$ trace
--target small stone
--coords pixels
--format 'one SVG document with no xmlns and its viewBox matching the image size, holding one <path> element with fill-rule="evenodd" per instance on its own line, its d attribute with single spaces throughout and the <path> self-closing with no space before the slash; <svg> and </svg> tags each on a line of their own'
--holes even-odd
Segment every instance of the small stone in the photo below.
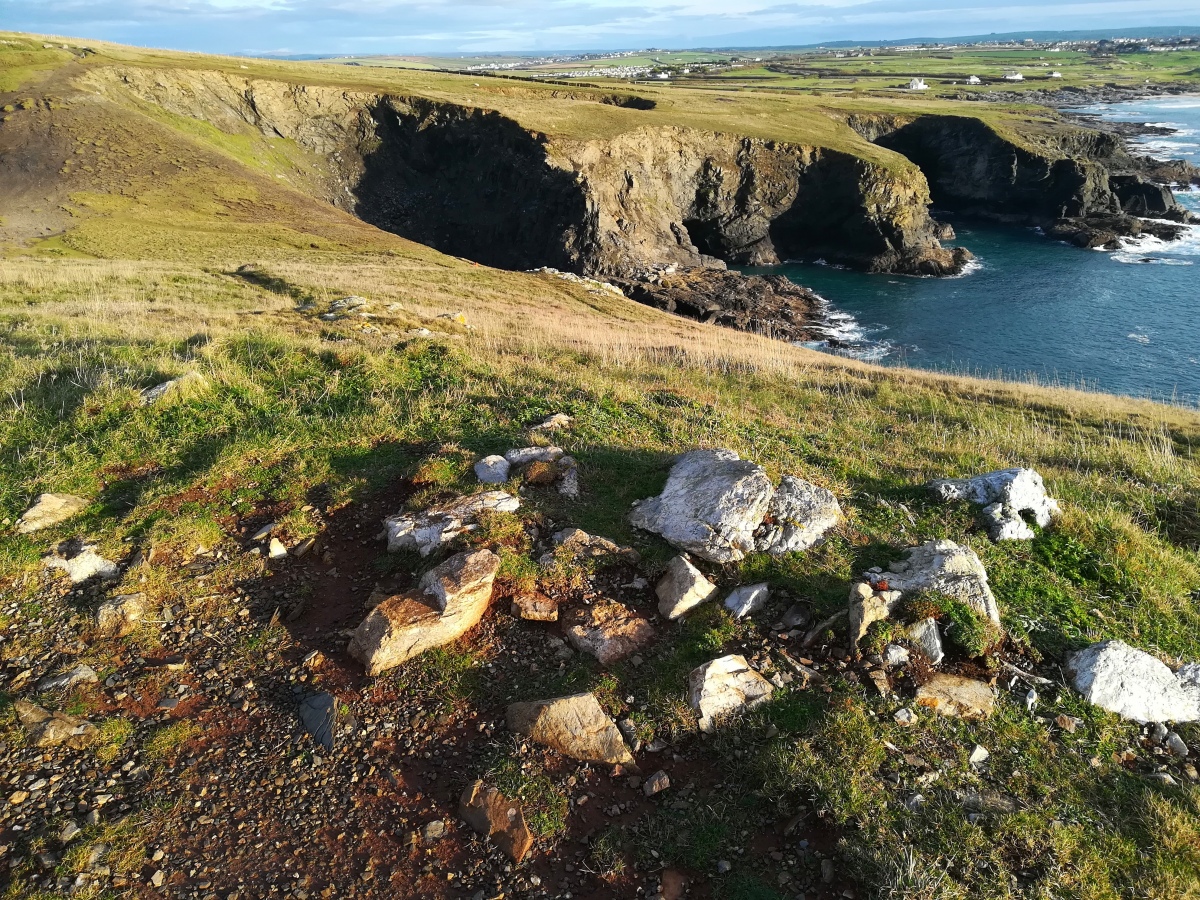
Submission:
<svg viewBox="0 0 1200 900">
<path fill-rule="evenodd" d="M 821 860 L 821 881 L 827 884 L 831 884 L 834 880 L 835 876 L 835 865 L 833 860 L 827 858 Z"/>
<path fill-rule="evenodd" d="M 1189 749 L 1179 734 L 1172 731 L 1167 736 L 1165 742 L 1166 747 L 1172 755 L 1181 758 L 1185 758 L 1189 756 Z"/>
<path fill-rule="evenodd" d="M 68 843 L 83 831 L 75 821 L 70 820 L 65 825 L 59 835 L 59 840 L 64 844 Z"/>
<path fill-rule="evenodd" d="M 936 620 L 932 618 L 926 618 L 910 626 L 907 631 L 907 637 L 925 656 L 929 661 L 931 665 L 938 665 L 944 658 L 944 650 Z"/>
<path fill-rule="evenodd" d="M 904 647 L 894 644 L 889 644 L 885 649 L 883 656 L 884 665 L 889 668 L 896 668 L 908 664 L 910 657 L 909 651 Z"/>
<path fill-rule="evenodd" d="M 765 582 L 746 586 L 740 586 L 730 593 L 723 604 L 736 620 L 749 616 L 763 608 L 769 600 L 770 595 L 769 586 Z"/>
<path fill-rule="evenodd" d="M 659 770 L 647 778 L 642 785 L 642 789 L 645 796 L 649 797 L 659 793 L 670 787 L 670 779 L 665 771 Z"/>
<path fill-rule="evenodd" d="M 287 557 L 288 551 L 286 547 L 278 538 L 272 537 L 269 544 L 269 550 L 268 554 L 270 559 L 281 559 Z"/>
<path fill-rule="evenodd" d="M 801 604 L 797 603 L 790 606 L 781 619 L 782 628 L 785 630 L 800 628 L 808 624 L 811 618 L 811 614 L 808 608 Z"/>
<path fill-rule="evenodd" d="M 270 522 L 259 528 L 252 536 L 250 540 L 255 543 L 262 541 L 269 537 L 278 525 L 274 522 Z"/>
<path fill-rule="evenodd" d="M 1076 718 L 1065 714 L 1058 714 L 1055 719 L 1056 725 L 1061 729 L 1069 733 L 1074 733 L 1080 724 L 1082 724 L 1082 720 Z"/>
<path fill-rule="evenodd" d="M 666 573 L 656 587 L 656 594 L 659 600 L 659 612 L 665 618 L 673 620 L 681 617 L 694 608 L 714 598 L 718 590 L 687 558 L 681 555 L 671 560 Z"/>
<path fill-rule="evenodd" d="M 105 601 L 98 607 L 95 616 L 97 630 L 110 637 L 124 637 L 133 631 L 143 619 L 145 612 L 145 595 L 139 594 L 121 595 Z"/>
<path fill-rule="evenodd" d="M 559 607 L 556 601 L 542 594 L 527 594 L 523 593 L 512 598 L 510 610 L 513 615 L 524 620 L 553 622 L 559 619 Z"/>
<path fill-rule="evenodd" d="M 754 670 L 743 656 L 731 654 L 701 665 L 691 672 L 689 678 L 689 702 L 694 711 L 698 713 L 700 730 L 707 732 L 714 731 L 720 719 L 735 715 L 769 700 L 774 690 L 772 684 Z"/>
<path fill-rule="evenodd" d="M 726 874 L 732 870 L 732 864 L 727 860 L 722 859 L 717 862 L 717 870 L 718 874 Z"/>
<path fill-rule="evenodd" d="M 103 581 L 113 581 L 119 578 L 119 569 L 115 563 L 104 558 L 95 552 L 95 547 L 75 541 L 66 541 L 56 546 L 42 561 L 47 568 L 57 568 L 65 571 L 73 584 L 81 584 L 94 578 Z"/>
<path fill-rule="evenodd" d="M 562 449 L 557 447 L 527 447 L 507 451 L 503 456 L 512 468 L 519 468 L 536 462 L 553 463 L 559 460 L 563 455 Z"/>
<path fill-rule="evenodd" d="M 56 676 L 52 676 L 42 679 L 36 687 L 39 692 L 62 690 L 67 690 L 81 683 L 95 683 L 99 680 L 96 672 L 89 666 L 81 664 L 68 672 Z"/>
<path fill-rule="evenodd" d="M 892 715 L 897 724 L 906 727 L 911 725 L 915 722 L 915 717 L 911 710 L 907 708 L 902 708 Z"/>
<path fill-rule="evenodd" d="M 578 760 L 610 764 L 634 765 L 634 759 L 615 723 L 605 712 L 593 694 L 583 693 L 559 698 L 512 704 L 507 708 L 506 721 L 508 729 Z"/>
<path fill-rule="evenodd" d="M 1160 722 L 1153 722 L 1149 727 L 1149 738 L 1152 744 L 1159 747 L 1166 740 L 1169 730 L 1166 725 Z"/>
<path fill-rule="evenodd" d="M 572 610 L 567 620 L 566 638 L 577 650 L 591 654 L 603 665 L 607 665 L 625 657 L 648 644 L 654 637 L 654 630 L 648 621 L 616 601 L 601 601 L 583 609 Z"/>
<path fill-rule="evenodd" d="M 545 430 L 552 431 L 564 429 L 570 426 L 573 420 L 572 417 L 564 413 L 556 413 L 549 416 L 541 422 L 533 426 L 530 430 L 535 431 Z"/>
<path fill-rule="evenodd" d="M 476 462 L 474 466 L 475 474 L 480 482 L 486 484 L 502 484 L 508 480 L 510 472 L 510 463 L 501 455 L 490 455 Z"/>
<path fill-rule="evenodd" d="M 446 826 L 444 821 L 440 819 L 427 823 L 422 830 L 422 838 L 425 843 L 433 843 L 441 840 L 446 835 Z"/>
<path fill-rule="evenodd" d="M 153 873 L 150 880 L 152 886 L 157 887 L 161 887 L 165 880 L 165 872 L 160 869 Z"/>
<path fill-rule="evenodd" d="M 508 800 L 496 789 L 485 784 L 481 781 L 475 781 L 460 795 L 459 814 L 476 832 L 491 839 L 501 851 L 516 863 L 520 863 L 533 844 L 533 837 L 526 824 L 521 807 L 517 802 Z"/>
<path fill-rule="evenodd" d="M 980 745 L 976 744 L 969 757 L 968 761 L 972 768 L 980 769 L 985 765 L 991 754 L 987 749 Z"/>
</svg>

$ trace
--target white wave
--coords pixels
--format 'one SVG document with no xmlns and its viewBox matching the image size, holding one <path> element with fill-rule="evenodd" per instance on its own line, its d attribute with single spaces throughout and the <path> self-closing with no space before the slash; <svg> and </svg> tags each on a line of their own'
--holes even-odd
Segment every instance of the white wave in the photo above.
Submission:
<svg viewBox="0 0 1200 900">
<path fill-rule="evenodd" d="M 1126 336 L 1129 339 L 1142 344 L 1150 344 L 1150 339 L 1147 335 L 1136 333 L 1131 333 Z"/>
<path fill-rule="evenodd" d="M 1191 266 L 1195 263 L 1190 260 L 1146 256 L 1118 251 L 1113 254 L 1114 261 L 1125 264 L 1152 264 L 1172 266 Z"/>
</svg>

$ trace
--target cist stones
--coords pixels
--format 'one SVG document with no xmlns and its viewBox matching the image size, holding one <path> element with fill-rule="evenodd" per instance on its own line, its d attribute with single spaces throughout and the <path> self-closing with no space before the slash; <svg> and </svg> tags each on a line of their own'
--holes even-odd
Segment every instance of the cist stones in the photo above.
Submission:
<svg viewBox="0 0 1200 900">
<path fill-rule="evenodd" d="M 948 540 L 937 540 L 909 549 L 907 559 L 890 564 L 887 572 L 867 574 L 867 578 L 874 590 L 907 594 L 930 592 L 941 594 L 964 602 L 979 615 L 996 624 L 1000 622 L 998 606 L 989 586 L 986 572 L 981 561 L 974 551 Z"/>
<path fill-rule="evenodd" d="M 526 823 L 520 804 L 507 799 L 494 787 L 487 785 L 481 780 L 476 780 L 465 789 L 459 800 L 459 816 L 475 831 L 491 841 L 515 863 L 520 863 L 533 845 L 533 837 Z"/>
<path fill-rule="evenodd" d="M 944 657 L 944 650 L 936 619 L 932 618 L 926 618 L 914 624 L 907 629 L 907 635 L 910 642 L 922 652 L 932 665 L 938 665 Z"/>
<path fill-rule="evenodd" d="M 1040 527 L 1045 528 L 1061 514 L 1058 502 L 1047 495 L 1042 478 L 1035 470 L 1027 468 L 1013 468 L 988 473 L 965 479 L 939 479 L 930 483 L 929 489 L 940 500 L 965 500 L 983 507 L 983 515 L 990 537 L 995 541 L 1032 539 L 1035 535 L 1023 518 L 1023 514 L 1029 514 Z"/>
<path fill-rule="evenodd" d="M 953 718 L 970 719 L 984 719 L 990 716 L 994 707 L 995 698 L 992 688 L 984 682 L 955 675 L 940 673 L 917 689 L 916 700 L 918 705 L 932 709 L 940 715 Z"/>
<path fill-rule="evenodd" d="M 566 638 L 578 650 L 592 655 L 603 665 L 607 665 L 631 654 L 654 639 L 654 629 L 647 620 L 637 615 L 618 602 L 603 600 L 583 609 L 572 610 L 567 620 Z"/>
<path fill-rule="evenodd" d="M 754 533 L 766 514 L 774 489 L 764 470 L 753 462 L 742 460 L 733 450 L 696 450 L 681 455 L 676 459 L 661 495 L 638 502 L 629 518 L 636 528 L 659 534 L 672 545 L 709 561 L 724 563 L 738 560 L 755 549 Z"/>
<path fill-rule="evenodd" d="M 513 597 L 510 608 L 511 614 L 527 621 L 536 621 L 553 622 L 559 619 L 559 610 L 557 601 L 540 593 L 534 593 L 523 593 Z"/>
<path fill-rule="evenodd" d="M 726 598 L 723 605 L 736 620 L 749 616 L 763 608 L 769 600 L 770 595 L 769 586 L 765 582 L 756 584 L 740 586 L 730 593 Z"/>
<path fill-rule="evenodd" d="M 852 585 L 849 601 L 849 625 L 851 646 L 856 647 L 859 641 L 865 636 L 870 625 L 875 622 L 888 619 L 899 603 L 901 596 L 900 591 L 874 588 L 870 583 L 863 582 Z"/>
<path fill-rule="evenodd" d="M 487 491 L 457 499 L 449 503 L 436 506 L 420 513 L 406 513 L 388 517 L 385 522 L 388 551 L 415 549 L 423 556 L 427 556 L 444 544 L 451 542 L 460 535 L 478 527 L 476 521 L 481 514 L 487 512 L 515 512 L 519 507 L 519 500 L 504 491 Z"/>
<path fill-rule="evenodd" d="M 96 627 L 102 634 L 112 637 L 124 637 L 133 631 L 143 619 L 146 610 L 144 593 L 117 596 L 101 603 L 95 614 Z"/>
<path fill-rule="evenodd" d="M 777 556 L 790 552 L 804 551 L 821 542 L 828 531 L 838 525 L 842 518 L 842 512 L 835 496 L 829 491 L 794 476 L 784 476 L 770 501 L 764 522 L 755 534 L 756 549 Z"/>
<path fill-rule="evenodd" d="M 17 533 L 27 534 L 59 524 L 77 515 L 89 506 L 89 501 L 77 496 L 66 494 L 44 493 L 37 497 L 32 507 L 19 517 L 16 524 Z"/>
<path fill-rule="evenodd" d="M 501 455 L 491 455 L 481 459 L 475 463 L 474 470 L 479 481 L 486 484 L 502 484 L 508 480 L 510 472 L 510 463 Z"/>
<path fill-rule="evenodd" d="M 421 580 L 416 590 L 388 598 L 375 607 L 354 633 L 348 648 L 350 655 L 364 664 L 370 676 L 395 667 L 428 649 L 456 640 L 481 620 L 491 598 L 494 580 L 500 566 L 500 558 L 487 549 L 455 555 L 428 572 Z"/>
<path fill-rule="evenodd" d="M 25 700 L 17 700 L 13 705 L 19 722 L 29 735 L 34 746 L 44 748 L 65 745 L 72 749 L 82 749 L 91 744 L 98 734 L 96 727 L 83 719 L 70 716 L 57 712 L 53 713 Z"/>
<path fill-rule="evenodd" d="M 549 416 L 541 422 L 531 427 L 530 431 L 555 431 L 568 428 L 573 421 L 572 417 L 564 413 L 556 413 Z"/>
<path fill-rule="evenodd" d="M 510 704 L 506 713 L 506 723 L 509 730 L 579 761 L 634 766 L 634 759 L 617 726 L 605 712 L 594 695 L 589 692 L 552 699 Z"/>
<path fill-rule="evenodd" d="M 689 675 L 689 701 L 692 708 L 699 716 L 699 728 L 706 732 L 714 731 L 719 719 L 735 715 L 769 700 L 774 689 L 771 683 L 754 670 L 742 655 L 731 654 L 711 661 L 694 669 Z"/>
<path fill-rule="evenodd" d="M 1073 686 L 1090 702 L 1123 717 L 1140 723 L 1157 722 L 1190 722 L 1200 719 L 1200 710 L 1195 699 L 1165 664 L 1153 656 L 1117 640 L 1110 640 L 1094 644 L 1072 655 L 1067 665 Z"/>
<path fill-rule="evenodd" d="M 42 561 L 47 568 L 57 568 L 65 571 L 73 584 L 79 584 L 95 578 L 101 581 L 113 581 L 119 577 L 118 566 L 95 552 L 95 546 L 82 543 L 78 541 L 65 541 L 54 548 Z"/>
<path fill-rule="evenodd" d="M 656 587 L 656 594 L 659 600 L 658 610 L 662 616 L 671 620 L 678 619 L 696 607 L 714 598 L 718 590 L 685 556 L 676 556 L 668 565 L 667 571 Z"/>
</svg>

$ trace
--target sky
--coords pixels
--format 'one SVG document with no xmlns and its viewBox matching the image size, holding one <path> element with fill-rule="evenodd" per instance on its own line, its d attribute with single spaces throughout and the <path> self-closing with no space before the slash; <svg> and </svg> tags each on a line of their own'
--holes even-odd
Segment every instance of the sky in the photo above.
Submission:
<svg viewBox="0 0 1200 900">
<path fill-rule="evenodd" d="M 0 0 L 0 30 L 35 32 L 183 50 L 254 55 L 285 54 L 444 54 L 495 51 L 574 51 L 619 49 L 797 45 L 837 40 L 874 40 L 978 34 L 1027 30 L 1065 30 L 1200 24 L 1198 0 L 859 0 L 489 0 Z"/>
</svg>

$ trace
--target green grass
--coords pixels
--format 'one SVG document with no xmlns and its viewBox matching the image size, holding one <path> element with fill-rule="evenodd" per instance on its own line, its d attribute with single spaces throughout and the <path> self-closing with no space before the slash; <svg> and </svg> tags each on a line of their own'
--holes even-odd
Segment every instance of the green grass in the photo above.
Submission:
<svg viewBox="0 0 1200 900">
<path fill-rule="evenodd" d="M 154 730 L 145 742 L 143 751 L 148 758 L 155 761 L 162 761 L 171 759 L 190 741 L 200 733 L 198 726 L 190 720 L 180 720 L 169 724 L 160 726 Z"/>
</svg>

